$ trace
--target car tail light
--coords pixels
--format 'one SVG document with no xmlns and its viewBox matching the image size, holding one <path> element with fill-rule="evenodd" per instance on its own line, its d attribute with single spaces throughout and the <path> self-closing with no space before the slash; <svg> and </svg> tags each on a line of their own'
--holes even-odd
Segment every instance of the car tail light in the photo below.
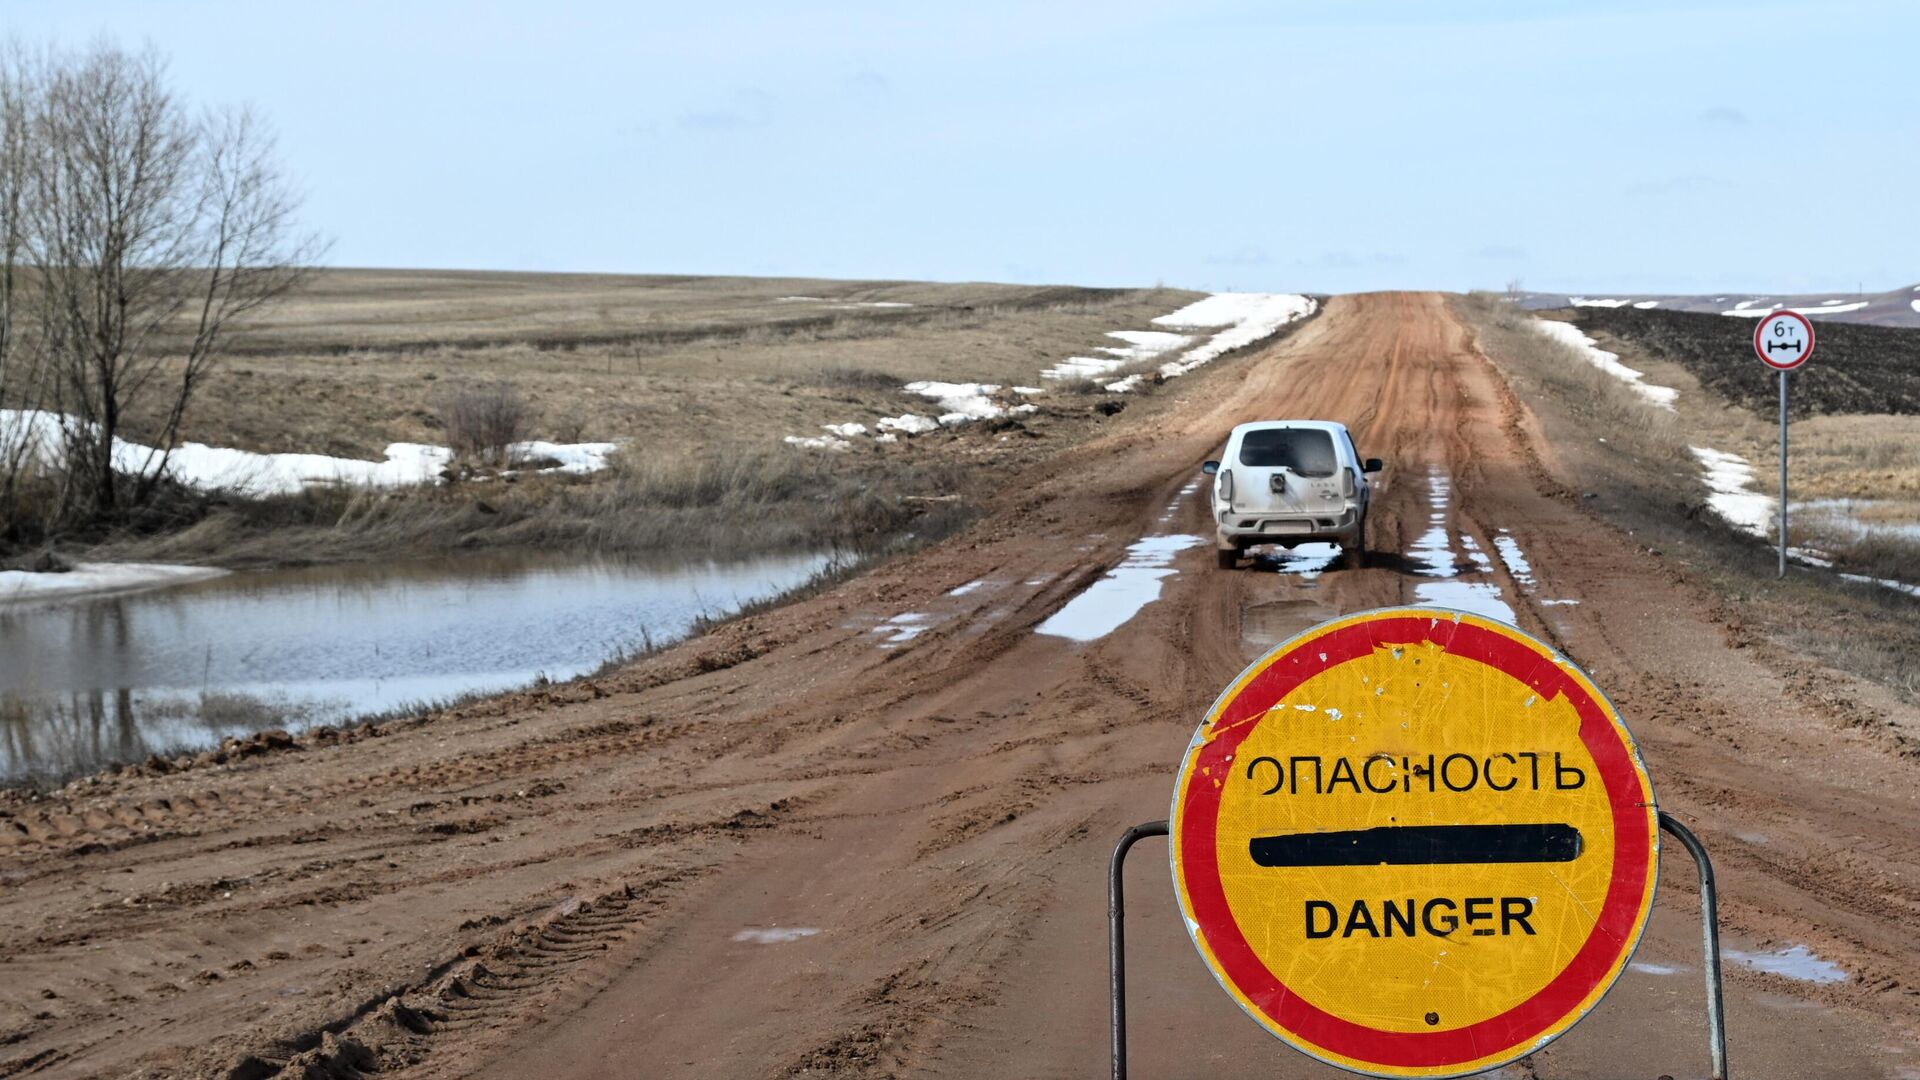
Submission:
<svg viewBox="0 0 1920 1080">
<path fill-rule="evenodd" d="M 1342 496 L 1352 498 L 1357 492 L 1355 480 L 1352 471 L 1342 469 Z"/>
<path fill-rule="evenodd" d="M 1234 477 L 1231 470 L 1222 470 L 1219 475 L 1219 490 L 1220 498 L 1231 506 L 1234 494 Z"/>
</svg>

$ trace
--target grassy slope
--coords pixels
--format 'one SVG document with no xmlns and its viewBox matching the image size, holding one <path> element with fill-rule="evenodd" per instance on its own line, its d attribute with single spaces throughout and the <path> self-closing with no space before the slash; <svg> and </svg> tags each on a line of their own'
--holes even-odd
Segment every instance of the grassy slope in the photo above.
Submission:
<svg viewBox="0 0 1920 1080">
<path fill-rule="evenodd" d="M 1137 329 L 1202 295 L 1183 291 L 803 280 L 328 270 L 250 329 L 197 395 L 182 431 L 187 440 L 261 451 L 301 451 L 376 458 L 389 441 L 444 442 L 437 408 L 452 386 L 498 380 L 513 383 L 535 406 L 534 436 L 562 441 L 627 440 L 616 470 L 591 478 L 546 478 L 392 494 L 321 491 L 271 502 L 187 507 L 161 527 L 116 535 L 93 556 L 221 562 L 230 565 L 345 559 L 516 543 L 596 549 L 870 546 L 903 534 L 934 535 L 954 525 L 1000 463 L 1049 453 L 1100 424 L 1093 398 L 1064 386 L 1046 397 L 1043 413 L 1016 423 L 981 425 L 845 454 L 799 451 L 781 444 L 782 436 L 819 434 L 821 425 L 939 409 L 900 388 L 915 378 L 1036 385 L 1041 368 L 1108 343 L 1107 331 Z M 158 413 L 136 408 L 125 433 L 136 440 L 155 428 Z"/>
<path fill-rule="evenodd" d="M 1769 546 L 1726 525 L 1705 508 L 1706 491 L 1688 445 L 1737 449 L 1759 421 L 1715 395 L 1679 365 L 1633 349 L 1629 343 L 1602 336 L 1601 346 L 1621 350 L 1622 362 L 1645 371 L 1649 382 L 1679 388 L 1676 412 L 1651 407 L 1620 382 L 1524 325 L 1533 316 L 1514 311 L 1491 296 L 1479 294 L 1459 300 L 1459 308 L 1478 334 L 1481 346 L 1536 414 L 1567 476 L 1580 486 L 1583 504 L 1630 533 L 1727 600 L 1726 620 L 1755 643 L 1809 656 L 1867 679 L 1908 700 L 1920 700 L 1920 601 L 1878 586 L 1846 584 L 1827 572 L 1797 568 L 1783 582 L 1774 578 L 1775 557 Z M 1871 709 L 1849 701 L 1808 671 L 1794 683 L 1794 691 L 1851 711 L 1844 719 L 1870 729 L 1875 723 Z"/>
</svg>

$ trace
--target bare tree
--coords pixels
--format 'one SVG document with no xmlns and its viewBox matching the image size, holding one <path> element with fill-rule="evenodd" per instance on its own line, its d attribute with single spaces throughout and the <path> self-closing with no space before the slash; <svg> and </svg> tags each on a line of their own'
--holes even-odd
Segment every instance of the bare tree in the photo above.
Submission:
<svg viewBox="0 0 1920 1080">
<path fill-rule="evenodd" d="M 19 340 L 18 334 L 32 325 L 17 319 L 20 264 L 25 234 L 23 212 L 32 125 L 38 93 L 37 74 L 23 50 L 14 45 L 0 55 L 0 408 L 12 407 L 20 413 L 21 421 L 0 426 L 0 541 L 21 539 L 16 533 L 22 520 L 20 502 L 23 471 L 33 462 L 37 430 L 32 421 L 39 402 L 37 351 Z"/>
<path fill-rule="evenodd" d="M 125 499 L 143 503 L 163 476 L 191 396 L 218 354 L 233 320 L 288 291 L 320 254 L 316 240 L 294 236 L 292 215 L 299 202 L 273 163 L 273 140 L 256 116 L 245 108 L 190 116 L 167 88 L 163 61 L 151 49 L 135 55 L 101 40 L 79 55 L 51 57 L 31 126 L 22 217 L 51 406 L 64 413 L 64 463 L 70 479 L 68 512 L 109 517 Z M 155 453 L 139 460 L 116 460 L 116 440 L 131 402 L 156 394 L 165 416 Z M 117 473 L 134 478 L 124 494 Z"/>
</svg>

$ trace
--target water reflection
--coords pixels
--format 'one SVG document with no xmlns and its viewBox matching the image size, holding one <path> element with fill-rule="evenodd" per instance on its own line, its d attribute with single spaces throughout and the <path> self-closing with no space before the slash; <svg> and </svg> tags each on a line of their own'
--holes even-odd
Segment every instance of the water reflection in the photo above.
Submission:
<svg viewBox="0 0 1920 1080">
<path fill-rule="evenodd" d="M 327 567 L 243 574 L 137 594 L 0 605 L 0 780 L 66 774 L 159 753 L 214 744 L 223 736 L 274 727 L 297 728 L 464 694 L 523 686 L 542 675 L 557 680 L 580 674 L 624 651 L 684 635 L 696 619 L 791 589 L 824 566 L 824 555 L 789 555 L 729 563 L 560 562 L 511 556 L 488 555 L 368 566 Z"/>
</svg>

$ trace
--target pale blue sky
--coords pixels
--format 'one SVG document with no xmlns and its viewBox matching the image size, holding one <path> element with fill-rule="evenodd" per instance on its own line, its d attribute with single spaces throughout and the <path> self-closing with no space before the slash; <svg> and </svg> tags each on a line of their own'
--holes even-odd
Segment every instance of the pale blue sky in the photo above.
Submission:
<svg viewBox="0 0 1920 1080">
<path fill-rule="evenodd" d="M 305 221 L 334 239 L 334 264 L 997 280 L 1296 290 L 1497 286 L 1513 276 L 1542 291 L 1873 290 L 1920 280 L 1920 3 L 1904 2 L 1349 2 L 853 3 L 265 3 L 221 0 L 9 0 L 0 19 L 26 40 L 79 43 L 102 31 L 170 53 L 177 85 L 197 102 L 253 101 L 279 128 L 285 160 L 309 192 Z"/>
</svg>

